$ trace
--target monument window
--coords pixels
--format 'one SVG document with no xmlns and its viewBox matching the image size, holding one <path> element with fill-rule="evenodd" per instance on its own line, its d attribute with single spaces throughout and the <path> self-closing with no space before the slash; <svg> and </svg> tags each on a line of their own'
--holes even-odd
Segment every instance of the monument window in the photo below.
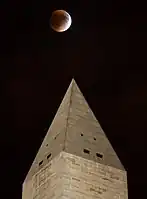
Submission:
<svg viewBox="0 0 147 199">
<path fill-rule="evenodd" d="M 90 151 L 87 149 L 82 150 L 84 151 L 84 153 L 90 154 Z"/>
<path fill-rule="evenodd" d="M 92 138 L 95 140 L 96 140 L 96 137 Z"/>
<path fill-rule="evenodd" d="M 99 153 L 96 153 L 96 156 L 100 158 L 103 158 L 103 155 Z"/>
<path fill-rule="evenodd" d="M 82 136 L 83 136 L 82 132 L 81 135 Z"/>
<path fill-rule="evenodd" d="M 39 161 L 39 165 L 40 167 L 43 163 L 43 159 L 40 163 Z"/>
<path fill-rule="evenodd" d="M 48 160 L 51 156 L 51 152 L 48 156 L 47 154 L 47 158 Z"/>
</svg>

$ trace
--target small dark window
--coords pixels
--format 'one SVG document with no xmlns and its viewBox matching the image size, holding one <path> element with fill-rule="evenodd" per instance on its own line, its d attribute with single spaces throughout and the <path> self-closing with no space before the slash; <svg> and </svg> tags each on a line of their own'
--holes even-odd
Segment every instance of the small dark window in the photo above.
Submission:
<svg viewBox="0 0 147 199">
<path fill-rule="evenodd" d="M 83 136 L 82 132 L 81 135 L 82 136 Z"/>
<path fill-rule="evenodd" d="M 48 160 L 51 156 L 51 152 L 48 156 L 47 154 L 47 158 Z"/>
<path fill-rule="evenodd" d="M 48 145 L 49 144 L 46 144 L 46 148 Z"/>
<path fill-rule="evenodd" d="M 96 137 L 92 138 L 95 140 L 96 140 Z"/>
<path fill-rule="evenodd" d="M 41 166 L 43 162 L 43 159 L 40 163 L 39 161 L 39 166 Z"/>
<path fill-rule="evenodd" d="M 103 155 L 99 153 L 96 153 L 96 156 L 100 158 L 103 158 Z"/>
<path fill-rule="evenodd" d="M 90 151 L 87 149 L 82 150 L 84 151 L 84 153 L 90 154 Z"/>
</svg>

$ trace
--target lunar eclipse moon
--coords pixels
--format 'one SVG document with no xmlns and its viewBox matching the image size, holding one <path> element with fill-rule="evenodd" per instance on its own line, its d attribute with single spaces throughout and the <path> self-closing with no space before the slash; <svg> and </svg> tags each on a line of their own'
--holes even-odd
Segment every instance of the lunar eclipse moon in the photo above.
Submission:
<svg viewBox="0 0 147 199">
<path fill-rule="evenodd" d="M 50 20 L 50 25 L 53 30 L 57 32 L 63 32 L 70 28 L 72 22 L 71 17 L 66 11 L 62 10 L 57 10 L 53 12 L 52 13 Z"/>
</svg>

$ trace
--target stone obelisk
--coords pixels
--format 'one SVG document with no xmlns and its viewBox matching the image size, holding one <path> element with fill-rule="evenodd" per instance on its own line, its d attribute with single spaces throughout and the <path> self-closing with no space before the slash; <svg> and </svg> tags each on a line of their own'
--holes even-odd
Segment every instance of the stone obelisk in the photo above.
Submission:
<svg viewBox="0 0 147 199">
<path fill-rule="evenodd" d="M 128 199 L 127 180 L 127 173 L 104 132 L 85 99 L 74 79 L 73 78 L 50 127 L 48 130 L 43 142 L 35 158 L 23 184 L 23 189 L 22 198 L 25 199 L 58 199 L 56 198 L 65 199 Z"/>
</svg>

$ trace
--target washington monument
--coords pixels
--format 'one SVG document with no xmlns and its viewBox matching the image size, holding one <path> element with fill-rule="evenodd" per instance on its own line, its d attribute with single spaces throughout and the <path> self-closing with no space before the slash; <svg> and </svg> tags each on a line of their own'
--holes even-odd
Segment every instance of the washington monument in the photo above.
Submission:
<svg viewBox="0 0 147 199">
<path fill-rule="evenodd" d="M 85 99 L 74 79 L 73 78 L 61 103 L 50 127 L 39 150 L 25 179 L 23 185 L 23 189 L 22 198 L 25 199 L 96 199 L 128 199 L 127 178 L 127 173 L 107 137 Z"/>
</svg>

